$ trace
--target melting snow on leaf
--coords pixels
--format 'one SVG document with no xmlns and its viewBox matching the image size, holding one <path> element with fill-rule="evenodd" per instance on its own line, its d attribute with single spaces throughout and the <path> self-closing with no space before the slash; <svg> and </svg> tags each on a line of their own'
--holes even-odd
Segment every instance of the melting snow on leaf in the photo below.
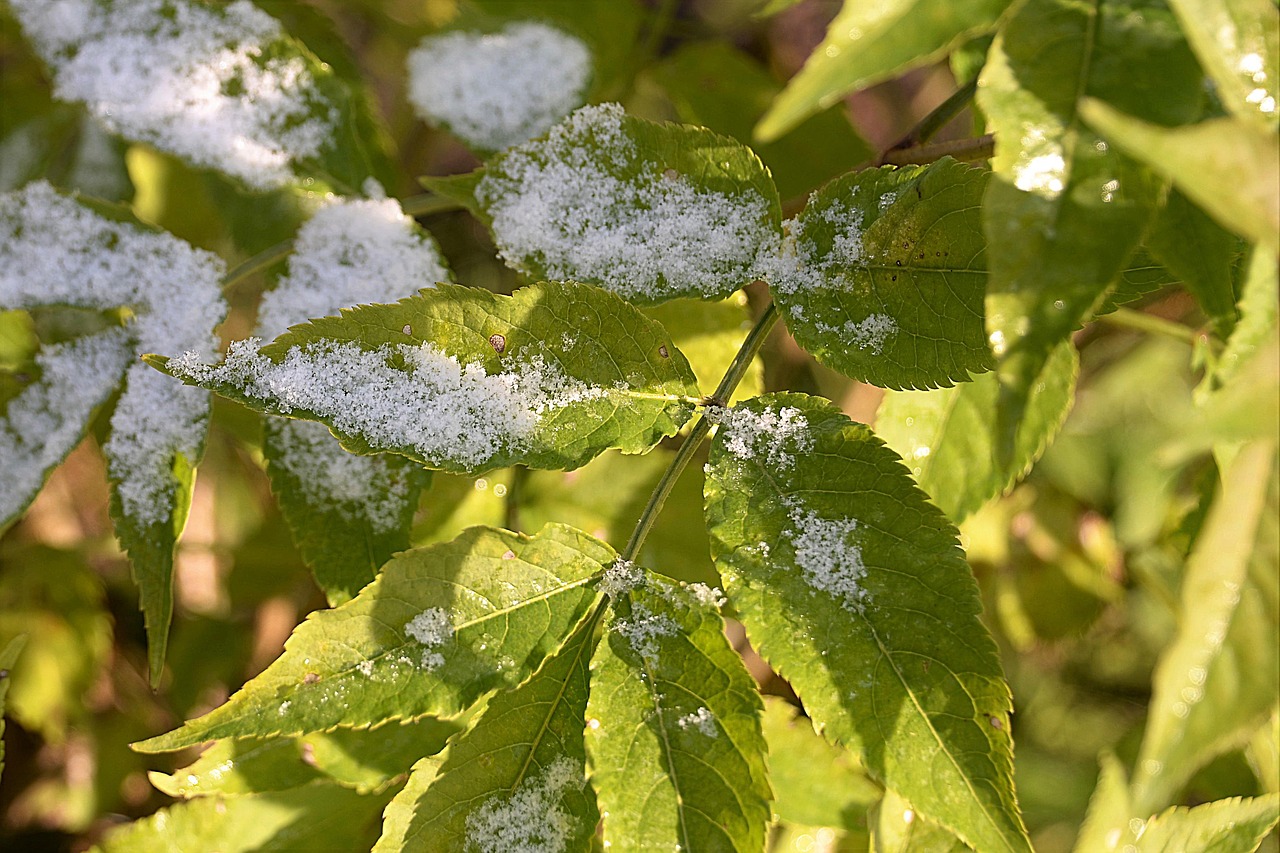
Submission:
<svg viewBox="0 0 1280 853">
<path fill-rule="evenodd" d="M 525 778 L 509 796 L 495 795 L 486 800 L 466 821 L 467 850 L 475 849 L 481 853 L 563 853 L 575 827 L 575 818 L 564 809 L 561 802 L 566 791 L 582 789 L 584 782 L 582 765 L 568 757 L 560 756 L 538 775 Z"/>
</svg>

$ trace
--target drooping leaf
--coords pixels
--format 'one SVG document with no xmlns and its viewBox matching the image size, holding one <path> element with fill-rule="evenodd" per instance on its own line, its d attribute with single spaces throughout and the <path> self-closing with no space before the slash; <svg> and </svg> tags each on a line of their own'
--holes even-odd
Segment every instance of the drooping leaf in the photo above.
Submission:
<svg viewBox="0 0 1280 853">
<path fill-rule="evenodd" d="M 509 297 L 474 288 L 443 284 L 392 305 L 365 305 L 296 327 L 258 351 L 250 341 L 234 346 L 221 366 L 209 367 L 192 358 L 150 358 L 152 364 L 188 382 L 212 389 L 259 411 L 324 422 L 338 434 L 347 449 L 358 453 L 395 452 L 437 469 L 472 473 L 517 463 L 539 468 L 574 469 L 611 446 L 629 453 L 644 452 L 687 421 L 698 388 L 689 365 L 660 326 L 617 297 L 586 285 L 548 283 L 524 288 Z"/>
<path fill-rule="evenodd" d="M 700 125 L 751 145 L 753 128 L 782 88 L 766 68 L 742 51 L 722 41 L 686 44 L 649 72 L 665 92 L 682 122 Z M 836 175 L 873 156 L 870 148 L 838 109 L 829 109 L 811 117 L 774 141 L 752 146 L 762 161 L 770 170 L 783 200 L 805 195 Z"/>
<path fill-rule="evenodd" d="M 985 248 L 978 214 L 987 174 L 949 159 L 927 166 L 869 170 L 845 175 L 820 190 L 790 225 L 790 234 L 775 268 L 765 273 L 776 301 L 798 343 L 825 364 L 856 379 L 889 388 L 931 388 L 960 382 L 992 366 L 983 325 L 983 298 L 987 281 Z"/>
<path fill-rule="evenodd" d="M 412 461 L 395 455 L 357 456 L 344 451 L 322 424 L 271 418 L 264 421 L 263 454 L 267 459 L 274 493 L 299 549 L 332 606 L 346 602 L 375 577 L 378 569 L 396 552 L 409 548 L 409 529 L 422 492 L 431 476 Z M 350 492 L 334 492 L 334 485 L 349 485 Z"/>
<path fill-rule="evenodd" d="M 854 423 L 829 404 L 800 394 L 769 395 L 717 413 L 721 423 L 711 449 L 705 497 L 713 554 L 730 598 L 759 653 L 796 689 L 809 715 L 828 738 L 854 749 L 873 778 L 908 798 L 916 810 L 982 850 L 1029 850 L 1014 800 L 1009 722 L 1010 699 L 991 638 L 981 623 L 976 585 L 958 545 L 956 531 L 915 486 L 904 464 L 864 426 Z"/>
<path fill-rule="evenodd" d="M 234 797 L 202 797 L 178 803 L 147 817 L 108 832 L 93 853 L 153 853 L 158 850 L 217 850 L 221 853 L 314 853 L 318 850 L 365 850 L 376 836 L 380 814 L 394 791 L 367 796 L 332 782 L 319 781 L 285 790 Z"/>
<path fill-rule="evenodd" d="M 756 135 L 765 142 L 777 138 L 811 114 L 834 104 L 843 94 L 875 84 L 905 70 L 939 58 L 974 35 L 994 25 L 1010 0 L 893 0 L 872 4 L 848 0 L 829 26 L 824 39 L 757 126 Z"/>
<path fill-rule="evenodd" d="M 1213 756 L 1244 743 L 1270 712 L 1280 688 L 1280 657 L 1275 640 L 1280 631 L 1280 582 L 1274 569 L 1280 560 L 1280 476 L 1276 472 L 1275 440 L 1263 440 L 1243 448 L 1225 473 L 1221 491 L 1190 556 L 1183 583 L 1179 633 L 1157 664 L 1150 714 L 1132 782 L 1135 810 L 1140 816 L 1170 804 L 1190 776 Z"/>
<path fill-rule="evenodd" d="M 1272 794 L 1254 798 L 1235 798 L 1211 802 L 1193 808 L 1175 807 L 1148 820 L 1137 834 L 1138 848 L 1143 853 L 1178 853 L 1182 851 L 1202 850 L 1217 853 L 1253 853 L 1262 841 L 1275 827 L 1280 817 L 1280 796 Z"/>
<path fill-rule="evenodd" d="M 1238 239 L 1226 231 L 1180 192 L 1172 190 L 1156 216 L 1146 238 L 1146 244 L 1163 265 L 1171 270 L 1195 297 L 1220 337 L 1226 338 L 1236 321 L 1236 300 L 1231 281 L 1232 261 L 1242 248 Z"/>
<path fill-rule="evenodd" d="M 867 831 L 867 810 L 879 800 L 883 793 L 882 789 L 868 778 L 851 752 L 829 744 L 814 731 L 812 721 L 802 715 L 797 715 L 793 706 L 776 697 L 766 697 L 762 724 L 768 748 L 769 781 L 775 795 L 773 809 L 777 818 L 800 825 L 833 827 L 862 832 Z"/>
<path fill-rule="evenodd" d="M 490 228 L 502 259 L 531 280 L 576 281 L 596 284 L 638 303 L 656 303 L 683 296 L 715 299 L 724 297 L 758 277 L 758 255 L 779 240 L 781 213 L 777 190 L 759 158 L 744 144 L 699 127 L 654 123 L 626 115 L 616 104 L 581 108 L 544 136 L 499 154 L 474 176 L 422 180 L 428 188 L 454 198 L 471 194 L 466 202 Z"/>
<path fill-rule="evenodd" d="M 635 588 L 614 593 L 612 617 L 592 664 L 592 691 L 588 707 L 587 740 L 592 780 L 603 815 L 605 842 L 616 849 L 760 851 L 764 846 L 771 794 L 766 778 L 765 747 L 759 720 L 761 705 L 755 684 L 726 638 L 714 603 L 646 573 Z"/>
<path fill-rule="evenodd" d="M 1280 115 L 1276 110 L 1280 97 L 1280 29 L 1276 24 L 1276 6 L 1266 0 L 1169 0 L 1169 6 L 1177 17 L 1178 23 L 1204 69 L 1215 85 L 1217 99 L 1231 114 L 1274 130 Z"/>
<path fill-rule="evenodd" d="M 495 696 L 471 729 L 451 744 L 442 760 L 429 759 L 416 765 L 407 785 L 388 807 L 383 834 L 374 849 L 379 853 L 463 853 L 468 850 L 495 853 L 517 850 L 587 851 L 600 816 L 585 773 L 586 751 L 583 739 L 583 722 L 588 699 L 591 656 L 597 642 L 597 617 L 586 617 L 560 649 L 548 657 L 538 671 L 515 690 Z"/>
<path fill-rule="evenodd" d="M 1114 146 L 1172 180 L 1175 186 L 1225 227 L 1251 241 L 1259 242 L 1273 252 L 1280 251 L 1280 156 L 1280 136 L 1238 118 L 1211 119 L 1188 127 L 1166 128 L 1143 121 L 1099 101 L 1089 100 L 1083 104 L 1082 113 L 1086 120 Z"/>
<path fill-rule="evenodd" d="M 171 797 L 186 798 L 215 795 L 224 797 L 286 790 L 326 778 L 365 793 L 377 790 L 399 775 L 406 773 L 417 759 L 440 752 L 447 738 L 459 730 L 457 723 L 429 717 L 402 723 L 393 723 L 367 730 L 341 728 L 325 733 L 315 733 L 295 738 L 228 739 L 217 742 L 191 764 L 170 774 L 150 773 L 151 784 Z"/>
<path fill-rule="evenodd" d="M 251 5 L 237 4 L 222 8 L 180 0 L 169 6 L 133 3 L 127 7 L 101 0 L 80 5 L 77 16 L 60 15 L 56 6 L 23 0 L 11 4 L 30 42 L 49 67 L 59 99 L 82 102 L 111 131 L 133 141 L 144 142 L 201 167 L 218 169 L 258 191 L 291 186 L 354 192 L 373 171 L 363 140 L 372 124 L 365 101 L 305 47 L 287 35 L 277 21 Z"/>
<path fill-rule="evenodd" d="M 219 708 L 171 732 L 134 745 L 139 751 L 170 751 L 215 738 L 305 734 L 339 726 L 364 727 L 427 715 L 452 715 L 467 708 L 487 692 L 516 685 L 557 647 L 598 595 L 587 581 L 616 559 L 611 548 L 571 528 L 549 525 L 531 537 L 487 528 L 471 528 L 452 541 L 402 553 L 388 562 L 377 579 L 351 601 L 332 610 L 314 612 L 287 640 L 284 654 Z"/>
<path fill-rule="evenodd" d="M 995 415 L 1000 383 L 993 372 L 975 377 L 973 381 L 931 391 L 888 392 L 877 413 L 876 430 L 883 440 L 903 457 L 920 486 L 953 522 L 959 522 L 992 498 L 1010 489 L 1040 456 L 1063 423 L 1073 399 L 1079 358 L 1070 342 L 1062 342 L 1048 360 L 1030 392 L 1026 412 L 1019 425 L 1013 457 L 1005 464 L 998 458 Z"/>
<path fill-rule="evenodd" d="M 997 451 L 1005 462 L 1013 457 L 1017 430 L 1036 376 L 1054 348 L 1088 316 L 1088 312 L 1114 282 L 1156 210 L 1163 183 L 1142 166 L 1105 145 L 1082 124 L 1081 105 L 1088 95 L 1105 99 L 1153 121 L 1175 124 L 1195 119 L 1201 106 L 1200 71 L 1167 9 L 1147 1 L 1083 4 L 1062 0 L 1030 0 L 1017 8 L 994 44 L 979 82 L 978 101 L 997 140 L 992 177 L 983 204 L 983 220 L 989 251 L 990 280 L 986 305 L 987 331 L 1001 367 Z M 1107 58 L 1119 55 L 1126 59 L 1118 63 Z"/>
<path fill-rule="evenodd" d="M 11 681 L 11 673 L 26 641 L 26 635 L 20 635 L 9 640 L 0 653 L 0 776 L 2 776 L 4 767 L 4 743 L 3 739 L 4 727 L 5 701 Z"/>
</svg>

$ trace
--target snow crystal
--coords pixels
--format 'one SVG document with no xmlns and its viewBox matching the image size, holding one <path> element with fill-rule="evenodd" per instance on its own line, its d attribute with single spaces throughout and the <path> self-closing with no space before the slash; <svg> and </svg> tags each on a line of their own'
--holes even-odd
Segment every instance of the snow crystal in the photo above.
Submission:
<svg viewBox="0 0 1280 853">
<path fill-rule="evenodd" d="M 516 145 L 545 132 L 584 101 L 592 72 L 590 51 L 581 40 L 541 22 L 513 22 L 495 33 L 452 32 L 427 38 L 408 58 L 409 99 L 423 119 L 446 126 L 465 142 L 479 149 L 494 151 Z"/>
<path fill-rule="evenodd" d="M 790 504 L 789 518 L 793 527 L 787 534 L 794 548 L 796 565 L 803 571 L 806 581 L 812 586 L 833 596 L 848 610 L 861 613 L 864 608 L 867 591 L 861 584 L 866 575 L 861 549 L 854 536 L 860 524 L 853 518 L 825 519 L 810 511 L 806 511 L 797 500 Z"/>
<path fill-rule="evenodd" d="M 722 591 L 718 588 L 699 583 L 681 584 L 685 590 L 692 595 L 699 605 L 704 607 L 718 609 L 727 603 L 727 599 Z"/>
<path fill-rule="evenodd" d="M 509 797 L 497 793 L 466 818 L 466 847 L 484 853 L 564 853 L 577 821 L 562 807 L 561 800 L 566 790 L 580 789 L 583 784 L 583 769 L 580 763 L 561 755 L 536 777 L 526 777 Z"/>
<path fill-rule="evenodd" d="M 303 57 L 273 55 L 285 36 L 278 22 L 245 0 L 217 8 L 184 0 L 11 0 L 10 4 L 37 52 L 51 68 L 57 98 L 81 102 L 112 131 L 206 166 L 219 169 L 263 190 L 287 183 L 292 163 L 319 155 L 333 135 L 338 112 L 319 91 Z"/>
<path fill-rule="evenodd" d="M 631 561 L 618 559 L 604 572 L 599 588 L 601 592 L 614 599 L 643 585 L 645 581 L 645 572 Z"/>
<path fill-rule="evenodd" d="M 795 463 L 795 454 L 808 452 L 814 446 L 807 419 L 801 411 L 795 407 L 785 406 L 776 410 L 768 408 L 758 412 L 744 408 L 707 408 L 708 417 L 718 424 L 724 447 L 732 455 L 745 461 L 761 457 L 774 469 L 790 469 Z"/>
<path fill-rule="evenodd" d="M 614 622 L 613 628 L 628 640 L 634 651 L 646 661 L 652 664 L 658 657 L 657 637 L 674 635 L 678 629 L 676 624 L 669 616 L 653 613 L 645 604 L 633 602 L 630 615 L 624 619 L 619 619 Z"/>
<path fill-rule="evenodd" d="M 421 659 L 422 668 L 430 672 L 444 664 L 444 656 L 436 649 L 453 639 L 454 630 L 450 614 L 439 608 L 428 608 L 417 615 L 404 626 L 405 632 L 426 647 Z"/>
<path fill-rule="evenodd" d="M 395 199 L 343 199 L 330 202 L 309 219 L 298 232 L 286 274 L 275 288 L 264 295 L 259 312 L 259 335 L 268 339 L 276 337 L 292 325 L 311 318 L 336 315 L 340 309 L 360 304 L 395 302 L 449 277 L 434 239 L 416 227 Z M 376 184 L 365 189 L 370 194 L 382 194 Z"/>
<path fill-rule="evenodd" d="M 414 450 L 433 465 L 450 464 L 476 468 L 497 453 L 526 448 L 544 415 L 576 402 L 606 396 L 608 392 L 569 378 L 539 356 L 530 357 L 500 373 L 487 375 L 482 364 L 463 364 L 427 343 L 387 345 L 369 351 L 354 343 L 322 339 L 291 348 L 278 363 L 260 353 L 258 338 L 234 342 L 221 365 L 205 365 L 195 353 L 187 353 L 168 362 L 174 376 L 204 385 L 229 385 L 281 415 L 305 409 L 343 433 L 361 437 L 373 450 Z"/>
<path fill-rule="evenodd" d="M 762 256 L 758 263 L 771 287 L 785 295 L 828 286 L 827 275 L 862 264 L 865 258 L 862 238 L 863 217 L 860 210 L 850 210 L 838 199 L 823 202 L 816 193 L 810 197 L 809 204 L 803 215 L 784 222 L 785 236 L 779 249 L 773 256 Z M 818 245 L 806 231 L 804 221 L 817 219 L 833 228 L 832 243 L 828 250 L 820 251 Z"/>
<path fill-rule="evenodd" d="M 299 481 L 299 488 L 305 501 L 313 506 L 337 509 L 345 514 L 366 516 L 375 532 L 384 532 L 396 529 L 409 500 L 410 476 L 405 468 L 390 465 L 385 457 L 355 455 L 345 450 L 323 424 L 296 420 L 284 420 L 278 424 L 275 434 L 276 453 L 270 459 Z"/>
<path fill-rule="evenodd" d="M 45 473 L 63 459 L 81 439 L 92 411 L 108 399 L 124 372 L 132 355 L 124 329 L 113 330 L 42 348 L 35 360 L 41 377 L 8 402 L 0 422 L 0 471 L 4 472 L 5 485 L 0 490 L 0 522 L 12 517 L 30 502 L 42 486 Z"/>
<path fill-rule="evenodd" d="M 41 181 L 0 197 L 0 308 L 19 308 L 62 305 L 107 311 L 125 307 L 135 312 L 127 331 L 134 353 L 189 351 L 194 359 L 211 358 L 216 344 L 212 329 L 227 311 L 219 286 L 224 266 L 219 259 L 172 236 L 105 219 Z M 179 453 L 194 462 L 204 435 L 209 405 L 208 395 L 197 389 L 181 387 L 141 364 L 129 369 L 124 390 L 111 421 L 111 437 L 104 448 L 125 514 L 143 526 L 167 521 L 173 509 L 173 459 Z"/>
<path fill-rule="evenodd" d="M 718 731 L 715 724 L 715 718 L 712 712 L 706 707 L 699 707 L 698 709 L 677 719 L 675 724 L 682 730 L 695 729 L 704 736 L 713 738 L 718 737 Z"/>
<path fill-rule="evenodd" d="M 617 104 L 582 107 L 550 132 L 545 141 L 533 141 L 510 150 L 490 168 L 476 189 L 476 197 L 489 214 L 500 255 L 515 269 L 528 273 L 539 266 L 549 279 L 591 282 L 629 298 L 657 299 L 676 291 L 694 290 L 708 295 L 723 292 L 726 283 L 743 284 L 756 277 L 755 266 L 763 245 L 777 247 L 766 200 L 749 188 L 734 196 L 695 187 L 688 178 L 644 157 L 623 128 L 624 112 Z"/>
</svg>

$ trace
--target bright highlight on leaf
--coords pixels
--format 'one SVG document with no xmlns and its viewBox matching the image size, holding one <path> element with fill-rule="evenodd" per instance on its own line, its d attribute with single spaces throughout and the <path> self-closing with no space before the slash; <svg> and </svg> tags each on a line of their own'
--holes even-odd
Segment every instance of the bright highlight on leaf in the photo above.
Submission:
<svg viewBox="0 0 1280 853">
<path fill-rule="evenodd" d="M 65 100 L 83 102 L 112 132 L 150 144 L 202 166 L 218 169 L 259 190 L 278 187 L 292 180 L 300 163 L 321 158 L 339 124 L 339 109 L 317 84 L 317 77 L 331 73 L 292 44 L 277 21 L 244 0 L 216 8 L 186 0 L 92 0 L 48 3 L 43 0 L 16 0 L 11 4 L 27 36 L 53 72 L 56 95 Z"/>
<path fill-rule="evenodd" d="M 592 55 L 580 39 L 549 25 L 534 21 L 513 22 L 493 33 L 457 31 L 428 37 L 408 56 L 409 98 L 421 118 L 449 129 L 470 146 L 482 151 L 498 151 L 541 135 L 583 103 L 592 77 Z"/>
<path fill-rule="evenodd" d="M 733 453 L 719 436 L 712 443 L 706 487 L 707 515 L 714 555 L 729 597 L 758 652 L 792 684 L 817 727 L 858 753 L 872 777 L 903 794 L 921 812 L 980 850 L 1030 850 L 1013 795 L 1011 740 L 1008 731 L 1010 699 L 991 638 L 979 620 L 978 591 L 957 542 L 956 531 L 915 486 L 901 460 L 863 426 L 852 422 L 826 401 L 793 394 L 763 396 L 738 406 L 756 413 L 793 407 L 804 414 L 813 448 L 790 469 L 774 468 L 764 452 L 745 459 Z"/>
<path fill-rule="evenodd" d="M 580 108 L 543 138 L 511 149 L 489 161 L 474 187 L 474 202 L 490 224 L 500 255 L 511 267 L 534 279 L 591 282 L 638 303 L 659 302 L 681 296 L 723 298 L 758 277 L 757 256 L 778 241 L 780 215 L 776 187 L 756 156 L 744 145 L 701 128 L 650 123 L 624 114 L 620 106 L 609 104 Z"/>
</svg>

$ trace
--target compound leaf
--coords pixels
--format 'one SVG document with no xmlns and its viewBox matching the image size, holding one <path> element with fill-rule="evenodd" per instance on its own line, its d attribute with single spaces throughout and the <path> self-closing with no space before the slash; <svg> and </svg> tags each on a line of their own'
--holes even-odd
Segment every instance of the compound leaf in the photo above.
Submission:
<svg viewBox="0 0 1280 853">
<path fill-rule="evenodd" d="M 170 751 L 215 738 L 305 734 L 338 726 L 367 727 L 391 720 L 460 713 L 489 691 L 518 685 L 563 639 L 598 596 L 588 581 L 616 558 L 609 546 L 571 528 L 550 524 L 532 536 L 477 526 L 449 542 L 401 553 L 388 562 L 377 579 L 352 600 L 332 610 L 314 612 L 287 640 L 284 654 L 217 709 L 171 732 L 134 745 L 139 751 Z"/>
<path fill-rule="evenodd" d="M 711 602 L 647 573 L 642 585 L 614 597 L 612 618 L 592 663 L 592 691 L 588 709 L 587 739 L 593 785 L 605 816 L 604 837 L 610 847 L 625 850 L 673 849 L 690 850 L 759 851 L 764 847 L 771 795 L 765 770 L 765 746 L 759 722 L 761 703 L 754 682 L 724 635 L 722 621 Z"/>
<path fill-rule="evenodd" d="M 985 250 L 979 214 L 987 173 L 948 159 L 927 166 L 870 170 L 845 175 L 818 191 L 794 221 L 776 268 L 765 272 L 775 299 L 797 341 L 823 363 L 854 378 L 888 388 L 931 388 L 960 382 L 992 366 L 983 323 L 983 300 L 987 280 Z"/>
<path fill-rule="evenodd" d="M 689 418 L 698 387 L 691 369 L 662 327 L 619 298 L 587 285 L 548 283 L 524 288 L 509 297 L 474 288 L 443 284 L 394 304 L 362 306 L 298 326 L 258 351 L 251 342 L 235 345 L 222 365 L 211 367 L 192 359 L 149 358 L 150 363 L 188 382 L 217 391 L 255 410 L 327 423 L 348 450 L 362 454 L 390 451 L 440 470 L 471 473 L 519 463 L 538 468 L 574 469 L 609 448 L 642 453 L 678 429 Z"/>
<path fill-rule="evenodd" d="M 416 765 L 407 785 L 387 809 L 384 831 L 374 851 L 446 853 L 469 851 L 548 850 L 587 851 L 600 817 L 585 772 L 586 751 L 583 739 L 583 722 L 588 698 L 591 654 L 597 642 L 597 617 L 586 617 L 560 649 L 546 659 L 540 669 L 516 689 L 493 697 L 473 728 L 450 745 L 442 761 L 429 759 Z"/>
<path fill-rule="evenodd" d="M 875 780 L 901 793 L 921 813 L 981 850 L 1030 850 L 1013 794 L 1010 697 L 991 637 L 980 622 L 978 590 L 958 544 L 956 531 L 916 487 L 899 458 L 862 425 L 854 423 L 827 402 L 793 393 L 764 396 L 718 413 L 721 422 L 710 452 L 705 498 L 713 551 L 729 596 L 759 653 L 795 688 L 816 726 L 830 739 L 853 748 Z"/>
</svg>

